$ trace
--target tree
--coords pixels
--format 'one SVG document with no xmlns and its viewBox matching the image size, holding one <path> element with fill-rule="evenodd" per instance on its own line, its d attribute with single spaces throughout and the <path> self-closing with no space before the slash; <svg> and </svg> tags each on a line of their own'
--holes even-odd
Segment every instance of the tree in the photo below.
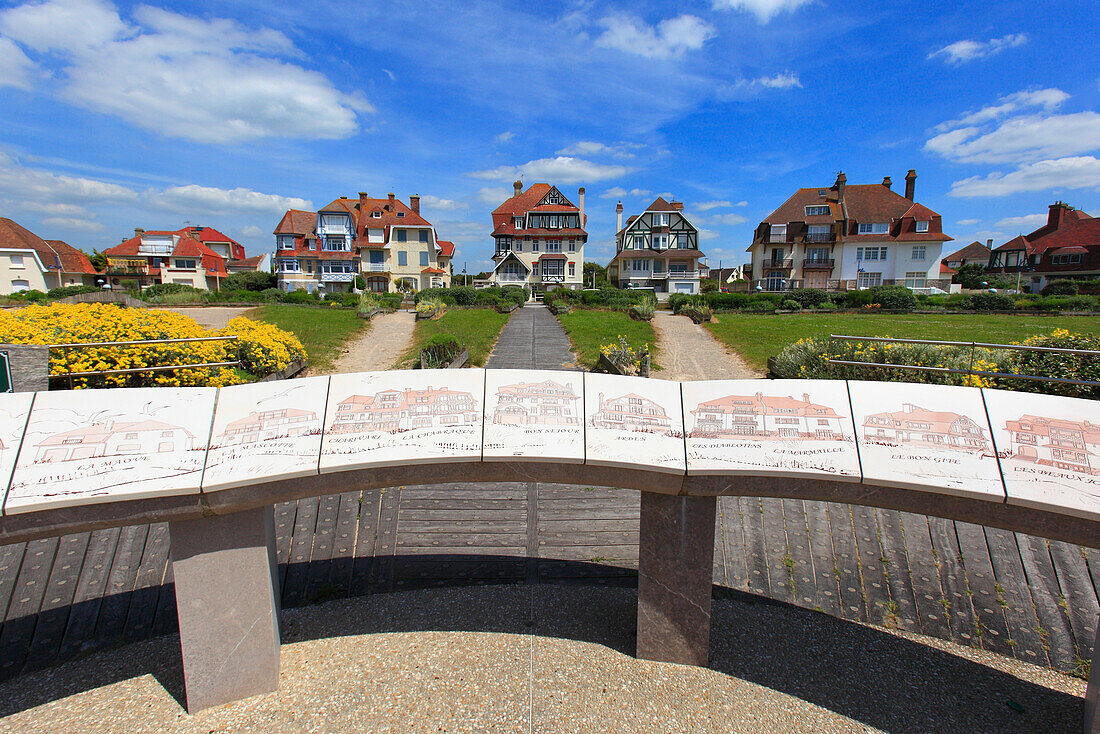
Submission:
<svg viewBox="0 0 1100 734">
<path fill-rule="evenodd" d="M 986 280 L 984 267 L 978 263 L 970 263 L 961 266 L 952 278 L 952 283 L 960 284 L 966 289 L 981 289 L 983 280 Z"/>
<path fill-rule="evenodd" d="M 94 269 L 98 271 L 104 271 L 107 266 L 107 256 L 98 250 L 93 249 L 92 254 L 89 259 Z"/>
<path fill-rule="evenodd" d="M 584 262 L 582 271 L 583 277 L 583 287 L 588 288 L 599 288 L 611 285 L 607 277 L 606 268 L 595 262 Z"/>
</svg>

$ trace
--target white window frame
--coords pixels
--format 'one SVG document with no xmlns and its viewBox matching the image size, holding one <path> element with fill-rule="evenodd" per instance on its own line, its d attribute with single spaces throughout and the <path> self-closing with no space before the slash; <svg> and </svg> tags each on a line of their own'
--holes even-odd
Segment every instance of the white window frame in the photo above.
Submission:
<svg viewBox="0 0 1100 734">
<path fill-rule="evenodd" d="M 926 220 L 917 220 L 915 226 L 915 231 L 919 233 L 927 233 L 929 230 L 929 222 Z"/>
<path fill-rule="evenodd" d="M 283 250 L 295 250 L 295 239 L 294 235 L 279 235 L 277 239 L 278 241 L 278 249 Z"/>
<path fill-rule="evenodd" d="M 877 222 L 859 222 L 857 231 L 859 235 L 865 235 L 888 234 L 890 227 L 889 223 Z"/>
<path fill-rule="evenodd" d="M 562 250 L 562 241 L 559 239 L 550 239 L 546 241 L 547 246 L 546 248 L 546 252 L 551 253 L 560 253 Z"/>
<path fill-rule="evenodd" d="M 882 272 L 861 272 L 857 274 L 857 287 L 862 289 L 881 285 L 882 276 Z"/>
<path fill-rule="evenodd" d="M 575 263 L 569 262 L 567 266 L 568 268 L 568 277 L 575 277 L 576 272 L 576 268 Z"/>
<path fill-rule="evenodd" d="M 912 248 L 912 252 L 911 259 L 915 261 L 918 260 L 925 260 L 927 256 L 927 250 L 926 246 L 922 245 L 914 245 Z"/>
<path fill-rule="evenodd" d="M 23 254 L 10 254 L 10 267 L 13 269 L 25 269 L 24 258 Z"/>
<path fill-rule="evenodd" d="M 809 205 L 805 206 L 805 216 L 827 216 L 831 214 L 831 208 L 827 205 Z"/>
<path fill-rule="evenodd" d="M 668 212 L 659 212 L 653 214 L 653 227 L 669 227 L 670 216 Z"/>
<path fill-rule="evenodd" d="M 772 224 L 770 227 L 769 242 L 786 242 L 787 238 L 787 224 Z"/>
</svg>

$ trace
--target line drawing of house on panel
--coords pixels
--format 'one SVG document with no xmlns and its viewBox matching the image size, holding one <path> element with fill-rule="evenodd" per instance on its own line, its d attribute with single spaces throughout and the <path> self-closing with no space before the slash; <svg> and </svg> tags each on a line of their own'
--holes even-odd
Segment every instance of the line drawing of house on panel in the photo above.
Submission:
<svg viewBox="0 0 1100 734">
<path fill-rule="evenodd" d="M 1010 432 L 1012 442 L 1008 458 L 1017 461 L 1049 466 L 1088 475 L 1100 474 L 1100 468 L 1097 464 L 1096 454 L 1100 449 L 1100 426 L 1087 421 L 1076 421 L 1026 414 L 1014 421 L 1006 421 L 1005 427 Z"/>
<path fill-rule="evenodd" d="M 578 425 L 579 421 L 577 407 L 578 396 L 571 387 L 549 379 L 540 382 L 520 383 L 500 386 L 497 391 L 497 404 L 494 411 L 493 420 L 494 424 L 530 425 Z"/>
<path fill-rule="evenodd" d="M 271 439 L 291 437 L 320 432 L 321 428 L 316 412 L 289 408 L 282 408 L 274 410 L 254 411 L 247 416 L 227 424 L 225 429 L 219 436 L 221 446 L 248 444 Z"/>
<path fill-rule="evenodd" d="M 606 399 L 602 391 L 598 396 L 598 408 L 592 419 L 592 426 L 596 428 L 604 428 L 624 431 L 673 434 L 670 419 L 664 407 L 653 401 L 635 393 L 631 393 L 614 398 Z"/>
<path fill-rule="evenodd" d="M 932 411 L 910 403 L 904 403 L 901 411 L 876 413 L 867 415 L 863 423 L 865 439 L 869 441 L 884 441 L 918 447 L 925 447 L 970 452 L 991 452 L 991 447 L 985 430 L 969 417 L 948 411 Z"/>
<path fill-rule="evenodd" d="M 437 428 L 451 426 L 476 424 L 479 419 L 477 403 L 471 393 L 443 388 L 434 389 L 429 386 L 425 389 L 385 390 L 372 395 L 352 395 L 339 403 L 330 433 L 388 432 L 396 433 L 419 428 Z"/>
<path fill-rule="evenodd" d="M 771 396 L 758 392 L 753 395 L 731 395 L 701 403 L 691 412 L 696 421 L 690 437 L 728 438 L 771 438 L 811 440 L 845 440 L 843 426 L 847 419 L 837 414 L 835 410 L 827 406 L 811 402 L 808 394 L 804 393 L 801 400 L 788 396 Z"/>
<path fill-rule="evenodd" d="M 194 446 L 194 436 L 184 428 L 152 420 L 133 422 L 107 422 L 94 424 L 54 434 L 48 437 L 37 445 L 36 461 L 45 463 L 123 455 L 167 453 L 177 453 L 192 450 Z"/>
</svg>

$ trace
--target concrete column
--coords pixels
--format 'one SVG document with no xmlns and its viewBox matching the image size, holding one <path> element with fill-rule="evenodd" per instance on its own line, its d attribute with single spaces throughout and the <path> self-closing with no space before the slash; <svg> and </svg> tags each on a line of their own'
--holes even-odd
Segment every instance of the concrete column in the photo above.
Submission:
<svg viewBox="0 0 1100 734">
<path fill-rule="evenodd" d="M 172 564 L 177 604 L 188 713 L 278 689 L 279 665 L 278 587 L 276 569 L 273 507 L 269 506 L 232 514 L 170 523 Z"/>
<path fill-rule="evenodd" d="M 1100 734 L 1100 621 L 1098 621 L 1097 631 L 1094 645 L 1089 678 L 1086 691 L 1085 705 L 1084 730 L 1086 734 Z"/>
<path fill-rule="evenodd" d="M 637 656 L 643 659 L 704 666 L 708 663 L 716 499 L 712 497 L 690 497 L 641 492 L 641 502 L 637 631 Z"/>
</svg>

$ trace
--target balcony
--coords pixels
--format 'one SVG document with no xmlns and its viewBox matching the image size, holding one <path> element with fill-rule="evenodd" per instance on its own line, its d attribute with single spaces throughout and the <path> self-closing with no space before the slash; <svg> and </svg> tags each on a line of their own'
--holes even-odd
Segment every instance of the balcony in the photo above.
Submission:
<svg viewBox="0 0 1100 734">
<path fill-rule="evenodd" d="M 803 260 L 802 265 L 802 269 L 834 269 L 834 259 L 812 258 L 808 258 Z"/>
<path fill-rule="evenodd" d="M 495 280 L 498 282 L 511 282 L 520 283 L 527 282 L 527 277 L 526 275 L 510 273 L 500 273 L 495 276 Z"/>
<path fill-rule="evenodd" d="M 793 258 L 788 258 L 782 259 L 772 258 L 763 262 L 762 269 L 789 269 L 793 268 Z"/>
<path fill-rule="evenodd" d="M 836 236 L 835 232 L 826 232 L 824 233 L 807 233 L 805 236 L 805 243 L 830 243 L 836 241 Z"/>
<path fill-rule="evenodd" d="M 701 272 L 698 270 L 679 270 L 673 269 L 668 271 L 667 277 L 672 278 L 676 278 L 697 279 L 701 277 Z"/>
<path fill-rule="evenodd" d="M 321 282 L 351 283 L 354 279 L 356 274 L 352 272 L 321 272 Z"/>
<path fill-rule="evenodd" d="M 362 272 L 376 272 L 378 273 L 390 271 L 390 265 L 384 262 L 380 263 L 369 262 L 367 263 L 361 263 L 360 265 Z"/>
<path fill-rule="evenodd" d="M 541 282 L 546 283 L 563 283 L 565 280 L 565 276 L 562 274 L 545 274 L 541 276 Z"/>
</svg>

